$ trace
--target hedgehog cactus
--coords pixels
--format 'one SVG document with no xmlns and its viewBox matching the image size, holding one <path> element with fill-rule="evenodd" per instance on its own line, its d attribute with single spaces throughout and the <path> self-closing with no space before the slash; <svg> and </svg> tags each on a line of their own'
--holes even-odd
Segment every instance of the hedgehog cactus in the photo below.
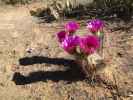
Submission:
<svg viewBox="0 0 133 100">
<path fill-rule="evenodd" d="M 79 63 L 82 69 L 85 73 L 87 77 L 91 76 L 95 76 L 93 75 L 96 70 L 96 67 L 98 63 L 102 63 L 100 62 L 98 62 L 103 60 L 101 56 L 97 53 L 100 53 L 97 51 L 101 50 L 100 48 L 102 44 L 101 45 L 101 41 L 103 41 L 101 37 L 103 34 L 103 28 L 104 24 L 103 21 L 99 20 L 100 19 L 97 19 L 93 20 L 89 21 L 91 22 L 87 22 L 87 29 L 93 34 L 88 34 L 88 33 L 84 36 L 80 36 L 76 35 L 77 31 L 79 28 L 79 24 L 74 21 L 71 21 L 65 24 L 64 30 L 57 33 L 56 34 L 58 40 L 60 45 L 64 50 L 65 51 L 70 54 L 74 55 L 76 59 L 76 61 L 80 61 L 80 63 Z M 99 35 L 99 32 L 102 32 L 102 34 L 100 33 Z"/>
</svg>

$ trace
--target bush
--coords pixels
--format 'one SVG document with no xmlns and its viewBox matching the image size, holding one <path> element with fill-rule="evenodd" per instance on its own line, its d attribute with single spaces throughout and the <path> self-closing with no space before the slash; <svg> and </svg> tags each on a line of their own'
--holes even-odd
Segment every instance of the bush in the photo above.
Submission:
<svg viewBox="0 0 133 100">
<path fill-rule="evenodd" d="M 101 14 L 107 15 L 111 15 L 115 14 L 118 16 L 116 17 L 121 17 L 122 18 L 126 17 L 127 20 L 129 16 L 130 17 L 131 17 L 133 13 L 133 0 L 95 0 L 95 5 L 97 9 L 103 9 L 101 10 L 105 12 Z"/>
<path fill-rule="evenodd" d="M 48 7 L 51 6 L 54 8 L 50 10 L 52 11 L 50 12 L 54 12 L 53 14 L 55 17 L 58 12 L 58 15 L 63 14 L 61 15 L 66 15 L 71 16 L 75 15 L 76 16 L 74 17 L 79 16 L 83 13 L 84 14 L 88 14 L 90 17 L 92 14 L 93 17 L 104 16 L 102 17 L 106 16 L 110 17 L 115 15 L 116 17 L 121 18 L 125 20 L 127 20 L 132 17 L 133 11 L 133 0 L 90 0 L 90 1 L 88 0 L 66 0 L 65 2 L 62 0 L 60 0 L 58 3 L 58 0 L 56 1 L 53 0 L 49 1 L 49 3 L 52 2 L 50 6 L 49 4 Z M 88 4 L 90 3 L 88 2 L 92 1 L 91 5 Z M 93 10 L 96 9 L 96 10 L 94 13 Z M 93 12 L 93 14 L 91 13 L 89 12 Z M 43 2 L 46 3 L 46 1 Z M 67 6 L 62 6 L 65 5 Z M 83 3 L 84 1 L 85 3 Z M 88 3 L 86 3 L 87 1 Z M 91 15 L 89 15 L 90 13 Z"/>
<path fill-rule="evenodd" d="M 30 3 L 32 1 L 36 1 L 34 0 L 0 0 L 0 3 L 5 4 L 9 4 L 13 5 L 18 4 L 23 4 Z"/>
</svg>

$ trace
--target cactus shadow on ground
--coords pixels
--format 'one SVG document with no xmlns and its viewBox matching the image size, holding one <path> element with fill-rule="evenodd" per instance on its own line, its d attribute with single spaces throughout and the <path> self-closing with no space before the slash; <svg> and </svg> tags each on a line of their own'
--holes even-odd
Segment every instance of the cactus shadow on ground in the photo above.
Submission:
<svg viewBox="0 0 133 100">
<path fill-rule="evenodd" d="M 82 80 L 85 78 L 83 74 L 78 66 L 74 61 L 74 60 L 65 59 L 61 58 L 55 58 L 41 57 L 35 56 L 33 57 L 27 57 L 19 59 L 19 61 L 20 65 L 24 65 L 23 66 L 44 63 L 50 64 L 61 65 L 65 65 L 63 66 L 68 67 L 68 69 L 64 71 L 45 71 L 47 72 L 43 71 L 31 72 L 28 76 L 24 76 L 20 74 L 22 73 L 16 72 L 14 73 L 13 78 L 12 80 L 16 83 L 14 84 L 21 85 L 28 84 L 40 81 L 44 81 L 44 82 L 48 80 L 51 80 L 57 82 L 61 80 L 63 80 L 71 83 L 72 82 Z"/>
</svg>

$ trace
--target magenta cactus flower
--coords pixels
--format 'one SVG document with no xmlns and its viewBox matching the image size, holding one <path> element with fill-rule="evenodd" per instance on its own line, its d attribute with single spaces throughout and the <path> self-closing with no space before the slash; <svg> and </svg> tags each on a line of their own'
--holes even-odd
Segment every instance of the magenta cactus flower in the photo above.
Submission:
<svg viewBox="0 0 133 100">
<path fill-rule="evenodd" d="M 80 39 L 80 46 L 81 50 L 83 53 L 88 55 L 94 53 L 100 46 L 100 42 L 98 37 L 94 35 L 88 35 Z"/>
<path fill-rule="evenodd" d="M 87 28 L 93 33 L 95 33 L 102 29 L 104 25 L 103 21 L 102 21 L 98 19 L 95 19 L 87 23 Z"/>
<path fill-rule="evenodd" d="M 72 21 L 68 22 L 65 26 L 65 30 L 70 33 L 72 33 L 76 32 L 77 29 L 79 29 L 79 24 L 78 23 L 74 21 Z"/>
<path fill-rule="evenodd" d="M 61 31 L 57 33 L 56 32 L 56 36 L 57 38 L 60 43 L 63 42 L 66 36 L 66 32 L 65 31 Z"/>
<path fill-rule="evenodd" d="M 79 43 L 79 37 L 74 35 L 70 36 L 66 36 L 66 37 L 62 43 L 61 44 L 62 48 L 67 52 L 69 53 L 73 53 L 76 49 L 76 47 Z"/>
</svg>

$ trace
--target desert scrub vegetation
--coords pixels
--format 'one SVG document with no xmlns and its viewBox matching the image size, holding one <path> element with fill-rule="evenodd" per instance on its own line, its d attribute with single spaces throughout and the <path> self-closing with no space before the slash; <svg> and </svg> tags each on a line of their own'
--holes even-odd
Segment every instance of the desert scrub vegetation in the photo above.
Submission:
<svg viewBox="0 0 133 100">
<path fill-rule="evenodd" d="M 18 4 L 24 4 L 29 3 L 33 1 L 37 1 L 35 0 L 0 0 L 0 4 L 9 4 L 13 5 Z"/>
<path fill-rule="evenodd" d="M 73 17 L 73 15 L 75 15 L 74 17 L 78 16 L 85 15 L 93 17 L 100 17 L 98 16 L 107 17 L 105 16 L 111 17 L 113 16 L 124 19 L 130 19 L 133 13 L 133 0 L 42 0 L 43 4 L 46 5 L 47 9 L 40 9 L 35 11 L 38 12 L 33 14 L 38 15 L 44 15 L 46 14 L 41 14 L 45 12 L 45 11 L 49 13 L 55 17 L 55 19 L 60 19 L 62 17 L 67 17 L 65 16 Z"/>
<path fill-rule="evenodd" d="M 116 14 L 117 18 L 118 17 L 124 18 L 126 15 L 126 19 L 128 19 L 128 17 L 131 17 L 133 13 L 133 1 L 131 0 L 95 0 L 94 4 L 97 9 L 101 9 L 103 13 L 101 14 L 106 15 L 112 15 Z"/>
<path fill-rule="evenodd" d="M 40 2 L 46 6 L 47 8 L 38 9 L 34 11 L 31 11 L 31 14 L 37 16 L 39 16 L 48 15 L 43 13 L 47 12 L 50 16 L 52 15 L 55 19 L 59 19 L 65 17 L 75 17 L 79 16 L 86 15 L 91 18 L 92 17 L 100 17 L 98 16 L 107 17 L 111 17 L 113 16 L 124 19 L 130 19 L 133 14 L 133 0 L 0 0 L 0 4 L 9 4 L 13 5 L 18 4 L 25 4 L 33 2 Z"/>
</svg>

